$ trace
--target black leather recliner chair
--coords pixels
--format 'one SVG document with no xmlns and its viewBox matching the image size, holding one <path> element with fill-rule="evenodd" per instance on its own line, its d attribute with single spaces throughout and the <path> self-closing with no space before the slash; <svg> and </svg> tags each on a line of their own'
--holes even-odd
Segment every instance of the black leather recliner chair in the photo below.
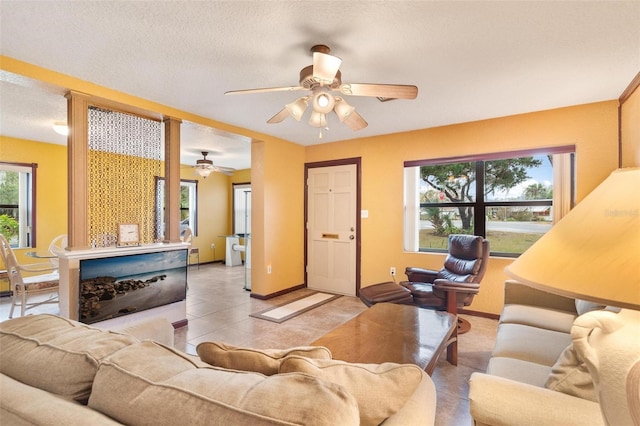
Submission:
<svg viewBox="0 0 640 426">
<path fill-rule="evenodd" d="M 459 307 L 469 306 L 475 295 L 479 293 L 480 283 L 486 271 L 489 255 L 489 241 L 479 236 L 460 234 L 451 234 L 448 240 L 448 253 L 443 266 L 439 271 L 407 266 L 405 272 L 409 280 L 397 284 L 390 282 L 377 284 L 361 289 L 360 296 L 364 303 L 370 306 L 376 303 L 385 302 L 410 304 L 425 308 L 445 310 L 456 315 Z M 459 327 L 459 333 L 464 332 L 469 329 L 465 326 Z"/>
</svg>

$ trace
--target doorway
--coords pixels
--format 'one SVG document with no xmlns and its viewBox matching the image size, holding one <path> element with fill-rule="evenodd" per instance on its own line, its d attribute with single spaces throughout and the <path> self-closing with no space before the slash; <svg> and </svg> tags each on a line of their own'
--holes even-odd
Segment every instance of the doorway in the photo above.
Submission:
<svg viewBox="0 0 640 426">
<path fill-rule="evenodd" d="M 320 291 L 355 296 L 360 292 L 360 276 L 361 232 L 360 228 L 361 192 L 361 158 L 351 158 L 340 160 L 305 164 L 305 281 L 308 288 Z"/>
</svg>

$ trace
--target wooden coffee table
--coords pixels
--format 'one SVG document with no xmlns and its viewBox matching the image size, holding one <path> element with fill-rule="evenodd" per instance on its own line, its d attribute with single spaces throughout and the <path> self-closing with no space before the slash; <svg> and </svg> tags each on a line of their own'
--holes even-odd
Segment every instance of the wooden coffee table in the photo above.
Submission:
<svg viewBox="0 0 640 426">
<path fill-rule="evenodd" d="M 456 316 L 450 313 L 419 308 L 414 306 L 389 303 L 378 303 L 325 335 L 311 344 L 330 348 L 334 359 L 357 363 L 381 363 L 385 362 L 410 363 L 418 365 L 431 375 L 441 353 L 447 348 L 447 359 L 452 365 L 457 365 L 457 323 Z"/>
</svg>

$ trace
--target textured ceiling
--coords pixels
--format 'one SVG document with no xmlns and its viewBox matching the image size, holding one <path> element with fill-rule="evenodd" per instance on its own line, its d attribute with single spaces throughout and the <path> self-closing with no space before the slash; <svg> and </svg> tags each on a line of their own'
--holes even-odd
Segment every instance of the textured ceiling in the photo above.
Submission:
<svg viewBox="0 0 640 426">
<path fill-rule="evenodd" d="M 3 55 L 199 115 L 305 145 L 425 128 L 617 98 L 640 70 L 640 1 L 519 2 L 345 1 L 133 1 L 127 2 L 1 1 L 0 6 L 0 48 Z M 418 99 L 380 102 L 374 98 L 350 97 L 349 101 L 370 125 L 356 133 L 333 118 L 320 141 L 317 129 L 289 118 L 279 124 L 266 124 L 269 118 L 301 94 L 284 92 L 225 96 L 225 91 L 261 87 L 297 85 L 299 70 L 311 63 L 310 46 L 321 43 L 330 46 L 333 54 L 342 58 L 342 82 L 412 84 L 419 87 Z M 65 143 L 65 138 L 51 134 L 50 124 L 67 119 L 61 88 L 48 88 L 22 82 L 4 72 L 0 82 L 1 134 L 55 143 Z M 203 149 L 217 153 L 212 159 L 221 166 L 243 168 L 250 167 L 248 139 L 186 123 L 183 127 L 181 160 L 192 164 Z"/>
</svg>

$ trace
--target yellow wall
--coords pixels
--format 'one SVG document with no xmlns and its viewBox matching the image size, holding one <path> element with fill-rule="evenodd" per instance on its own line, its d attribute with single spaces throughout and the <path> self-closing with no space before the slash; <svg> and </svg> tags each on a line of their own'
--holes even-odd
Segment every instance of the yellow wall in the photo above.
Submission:
<svg viewBox="0 0 640 426">
<path fill-rule="evenodd" d="M 617 166 L 618 157 L 617 140 L 617 101 L 610 101 L 553 110 L 376 137 L 326 144 L 318 144 L 307 147 L 305 161 L 310 162 L 352 157 L 362 157 L 362 209 L 369 210 L 369 217 L 362 220 L 362 287 L 389 280 L 389 266 L 395 266 L 400 273 L 399 278 L 404 278 L 402 272 L 406 266 L 420 266 L 440 269 L 444 255 L 423 253 L 411 253 L 403 251 L 403 161 L 573 144 L 576 144 L 577 172 L 577 201 L 581 200 Z M 502 286 L 506 277 L 502 270 L 513 260 L 493 257 L 490 261 L 480 294 L 469 309 L 498 314 L 502 307 Z"/>
<path fill-rule="evenodd" d="M 640 91 L 637 87 L 629 98 L 621 105 L 621 138 L 622 145 L 621 149 L 622 153 L 622 167 L 640 167 Z"/>
<path fill-rule="evenodd" d="M 47 250 L 50 241 L 57 236 L 66 233 L 67 215 L 67 151 L 66 146 L 31 141 L 0 136 L 0 161 L 23 163 L 36 163 L 38 167 L 36 173 L 37 178 L 36 185 L 36 210 L 37 238 L 36 245 L 39 250 Z M 15 249 L 18 261 L 22 263 L 34 263 L 34 259 L 27 257 L 25 253 L 34 249 Z"/>
<path fill-rule="evenodd" d="M 251 172 L 252 194 L 252 292 L 261 295 L 267 295 L 304 283 L 304 254 L 303 250 L 304 232 L 303 222 L 304 216 L 304 168 L 305 148 L 299 145 L 282 141 L 273 141 L 269 142 L 256 141 L 252 142 L 252 168 Z M 267 275 L 267 265 L 271 265 L 272 273 Z"/>
<path fill-rule="evenodd" d="M 192 167 L 184 165 L 181 169 L 181 179 L 198 180 L 198 222 L 197 233 L 192 240 L 192 248 L 199 248 L 199 259 L 201 263 L 214 261 L 214 251 L 210 248 L 213 242 L 216 246 L 215 255 L 217 260 L 224 259 L 224 238 L 219 237 L 228 234 L 229 200 L 228 193 L 229 177 L 220 173 L 213 173 L 204 179 L 194 174 Z M 193 257 L 190 262 L 196 262 Z"/>
</svg>

